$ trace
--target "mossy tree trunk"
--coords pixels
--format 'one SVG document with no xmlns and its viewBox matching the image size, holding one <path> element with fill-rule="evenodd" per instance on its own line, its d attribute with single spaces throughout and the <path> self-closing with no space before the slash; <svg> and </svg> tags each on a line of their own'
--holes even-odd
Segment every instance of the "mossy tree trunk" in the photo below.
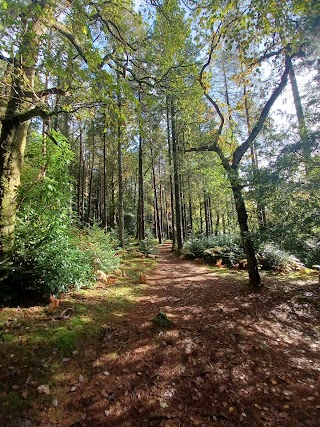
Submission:
<svg viewBox="0 0 320 427">
<path fill-rule="evenodd" d="M 3 89 L 1 94 L 0 111 L 0 238 L 0 260 L 9 257 L 13 251 L 17 209 L 17 192 L 20 185 L 20 177 L 29 126 L 32 118 L 37 116 L 46 117 L 45 111 L 45 104 L 40 102 L 48 93 L 47 89 L 37 93 L 34 92 L 35 67 L 38 60 L 40 41 L 45 29 L 40 17 L 45 8 L 50 7 L 44 3 L 39 4 L 40 8 L 35 8 L 33 3 L 21 16 L 21 20 L 25 27 L 20 39 L 19 49 L 14 58 L 1 57 L 2 60 L 7 62 L 7 67 L 3 82 Z"/>
<path fill-rule="evenodd" d="M 4 123 L 2 127 L 0 142 L 0 259 L 10 256 L 13 250 L 14 242 L 14 234 L 16 222 L 17 202 L 17 191 L 20 185 L 20 177 L 26 142 L 27 134 L 30 122 L 30 120 L 20 123 Z"/>
</svg>

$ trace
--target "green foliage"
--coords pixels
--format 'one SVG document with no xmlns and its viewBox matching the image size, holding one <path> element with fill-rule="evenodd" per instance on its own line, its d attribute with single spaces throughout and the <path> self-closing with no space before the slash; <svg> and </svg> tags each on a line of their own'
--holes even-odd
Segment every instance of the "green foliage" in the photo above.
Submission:
<svg viewBox="0 0 320 427">
<path fill-rule="evenodd" d="M 157 240 L 149 238 L 147 238 L 145 239 L 140 241 L 139 244 L 139 250 L 146 255 L 150 254 L 154 254 L 156 252 L 156 248 L 158 244 Z"/>
<path fill-rule="evenodd" d="M 87 230 L 81 235 L 74 229 L 72 213 L 70 208 L 71 200 L 72 182 L 69 175 L 69 167 L 73 154 L 65 138 L 60 134 L 56 132 L 52 135 L 56 143 L 36 136 L 30 141 L 22 178 L 20 209 L 17 223 L 15 249 L 13 260 L 2 262 L 1 268 L 3 275 L 0 298 L 4 300 L 16 300 L 30 293 L 42 295 L 66 291 L 71 286 L 79 287 L 93 277 L 94 260 L 99 260 L 99 267 L 105 271 L 118 267 L 119 259 L 115 257 L 110 242 L 104 232 L 96 227 Z"/>
<path fill-rule="evenodd" d="M 88 228 L 78 233 L 79 246 L 84 253 L 89 257 L 91 261 L 91 265 L 97 269 L 101 270 L 105 272 L 109 272 L 113 270 L 118 268 L 120 264 L 120 257 L 116 256 L 113 248 L 114 244 L 112 240 L 110 235 L 105 233 L 104 231 L 95 224 L 92 228 Z"/>
<path fill-rule="evenodd" d="M 59 350 L 61 354 L 66 355 L 70 353 L 76 346 L 80 340 L 83 335 L 82 329 L 78 327 L 74 330 L 71 330 L 65 327 L 61 327 L 56 329 L 54 334 L 51 340 L 53 346 Z"/>
<path fill-rule="evenodd" d="M 223 248 L 223 252 L 228 252 L 230 258 L 230 254 L 233 262 L 237 260 L 237 259 L 242 258 L 244 254 L 239 235 L 233 234 L 226 235 L 210 236 L 209 237 L 203 236 L 191 239 L 185 242 L 183 249 L 183 254 L 194 254 L 195 257 L 200 257 L 206 249 L 215 248 Z"/>
<path fill-rule="evenodd" d="M 81 251 L 77 246 L 76 242 L 70 232 L 72 224 L 72 217 L 70 213 L 71 192 L 72 184 L 69 174 L 69 166 L 74 156 L 65 138 L 57 132 L 52 131 L 52 136 L 55 142 L 35 136 L 30 142 L 22 178 L 21 195 L 21 208 L 19 213 L 16 234 L 15 266 L 19 266 L 16 273 L 21 274 L 21 267 L 33 278 L 36 288 L 43 293 L 52 293 L 64 291 L 71 285 L 80 285 L 88 280 L 91 268 L 90 259 L 87 254 Z"/>
<path fill-rule="evenodd" d="M 268 270 L 272 270 L 280 272 L 288 272 L 302 268 L 303 264 L 297 258 L 285 251 L 281 249 L 275 244 L 271 242 L 261 245 L 259 253 L 260 253 L 260 262 L 263 268 Z"/>
<path fill-rule="evenodd" d="M 152 320 L 155 326 L 160 328 L 167 329 L 172 327 L 172 321 L 168 318 L 166 314 L 162 312 L 160 312 Z"/>
</svg>

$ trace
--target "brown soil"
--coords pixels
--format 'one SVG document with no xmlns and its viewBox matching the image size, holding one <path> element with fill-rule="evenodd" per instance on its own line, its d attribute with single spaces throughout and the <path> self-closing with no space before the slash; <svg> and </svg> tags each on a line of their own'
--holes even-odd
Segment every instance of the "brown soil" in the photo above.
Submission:
<svg viewBox="0 0 320 427">
<path fill-rule="evenodd" d="M 166 244 L 160 248 L 159 264 L 150 276 L 147 290 L 121 325 L 111 324 L 105 328 L 99 356 L 92 368 L 92 377 L 85 380 L 74 394 L 70 406 L 70 414 L 77 415 L 78 421 L 71 423 L 66 416 L 60 426 L 109 426 L 118 427 L 162 426 L 166 427 L 211 426 L 320 426 L 319 339 L 319 285 L 269 283 L 268 288 L 256 293 L 237 281 L 233 275 L 221 276 L 206 267 L 195 262 L 177 259 L 170 254 L 170 245 Z M 152 320 L 161 310 L 174 324 L 167 330 L 155 326 Z"/>
</svg>

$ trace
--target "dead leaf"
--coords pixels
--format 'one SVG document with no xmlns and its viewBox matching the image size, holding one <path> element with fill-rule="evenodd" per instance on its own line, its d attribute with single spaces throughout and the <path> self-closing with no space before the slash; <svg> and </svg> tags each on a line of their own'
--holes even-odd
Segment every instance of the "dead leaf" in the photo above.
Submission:
<svg viewBox="0 0 320 427">
<path fill-rule="evenodd" d="M 191 416 L 190 419 L 192 421 L 193 425 L 197 426 L 200 425 L 201 421 L 197 420 L 195 417 Z"/>
<path fill-rule="evenodd" d="M 162 401 L 160 403 L 160 407 L 163 408 L 163 409 L 168 407 L 168 404 L 166 402 Z"/>
<path fill-rule="evenodd" d="M 23 399 L 27 399 L 28 395 L 28 391 L 26 390 L 25 390 L 21 393 L 23 394 L 21 394 Z"/>
<path fill-rule="evenodd" d="M 48 395 L 50 394 L 50 390 L 48 385 L 39 385 L 37 389 L 39 394 L 44 394 Z"/>
</svg>

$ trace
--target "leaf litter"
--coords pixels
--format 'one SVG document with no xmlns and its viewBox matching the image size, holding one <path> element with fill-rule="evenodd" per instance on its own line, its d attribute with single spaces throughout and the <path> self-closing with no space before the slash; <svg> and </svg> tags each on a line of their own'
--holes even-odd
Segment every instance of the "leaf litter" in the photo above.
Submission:
<svg viewBox="0 0 320 427">
<path fill-rule="evenodd" d="M 103 326 L 102 337 L 98 348 L 84 348 L 78 353 L 74 351 L 66 366 L 65 378 L 61 379 L 60 396 L 56 397 L 54 384 L 36 386 L 40 396 L 55 395 L 47 401 L 35 403 L 34 410 L 22 414 L 36 426 L 43 427 L 101 426 L 130 427 L 248 426 L 315 427 L 319 425 L 320 414 L 319 349 L 320 338 L 319 317 L 319 284 L 307 281 L 299 283 L 275 276 L 262 278 L 268 287 L 256 293 L 245 285 L 245 279 L 233 272 L 228 275 L 191 261 L 178 259 L 171 254 L 169 244 L 163 244 L 159 250 L 158 267 L 149 275 L 144 291 L 134 306 L 120 322 L 112 321 Z M 302 298 L 303 294 L 312 295 L 312 301 Z M 69 369 L 78 373 L 73 376 L 67 373 Z M 54 368 L 50 372 L 54 379 Z"/>
</svg>

